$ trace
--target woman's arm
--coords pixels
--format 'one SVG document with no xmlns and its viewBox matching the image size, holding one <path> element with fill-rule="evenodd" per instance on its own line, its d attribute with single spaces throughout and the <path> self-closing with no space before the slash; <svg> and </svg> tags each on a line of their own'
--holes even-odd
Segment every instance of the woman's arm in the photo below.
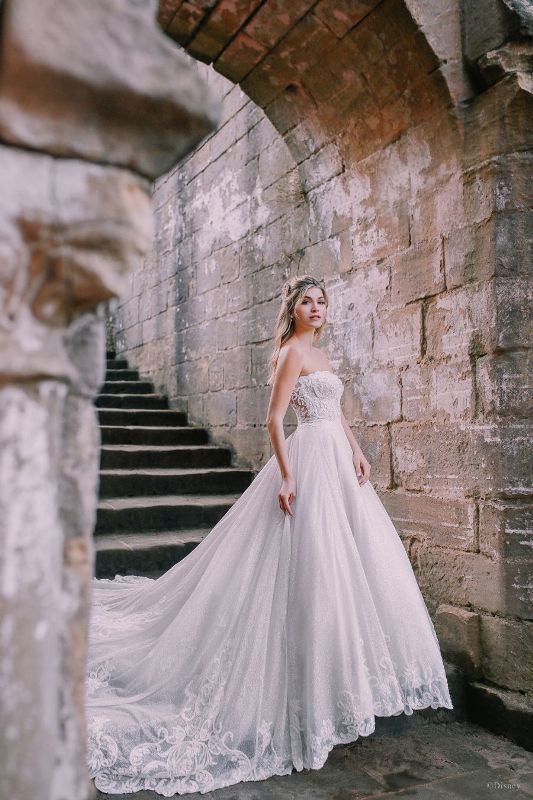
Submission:
<svg viewBox="0 0 533 800">
<path fill-rule="evenodd" d="M 288 346 L 281 351 L 277 365 L 267 413 L 266 425 L 275 455 L 278 462 L 282 478 L 282 485 L 278 498 L 281 509 L 291 515 L 290 500 L 296 498 L 296 486 L 294 477 L 291 473 L 283 427 L 283 422 L 289 403 L 291 395 L 302 368 L 304 357 L 299 351 L 292 347 Z"/>
<path fill-rule="evenodd" d="M 341 411 L 341 419 L 342 425 L 353 452 L 353 461 L 358 479 L 360 479 L 360 485 L 364 485 L 369 478 L 370 466 L 354 436 L 343 413 Z"/>
</svg>

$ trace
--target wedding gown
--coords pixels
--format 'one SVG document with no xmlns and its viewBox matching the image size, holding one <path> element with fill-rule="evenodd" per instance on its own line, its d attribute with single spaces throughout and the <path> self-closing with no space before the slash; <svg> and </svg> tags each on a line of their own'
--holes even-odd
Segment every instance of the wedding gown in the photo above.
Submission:
<svg viewBox="0 0 533 800">
<path fill-rule="evenodd" d="M 351 742 L 375 731 L 375 716 L 390 716 L 425 708 L 453 708 L 436 634 L 401 539 L 370 481 L 361 486 L 356 478 L 351 449 L 341 423 L 342 380 L 330 371 L 317 371 L 299 378 L 290 400 L 299 425 L 286 440 L 289 460 L 297 485 L 292 517 L 280 509 L 277 497 L 282 482 L 277 461 L 273 455 L 237 501 L 196 548 L 157 580 L 135 576 L 93 581 L 87 682 L 88 762 L 97 787 L 105 793 L 133 793 L 147 788 L 165 796 L 208 791 L 245 781 L 256 781 L 306 768 L 320 769 L 334 744 Z"/>
</svg>

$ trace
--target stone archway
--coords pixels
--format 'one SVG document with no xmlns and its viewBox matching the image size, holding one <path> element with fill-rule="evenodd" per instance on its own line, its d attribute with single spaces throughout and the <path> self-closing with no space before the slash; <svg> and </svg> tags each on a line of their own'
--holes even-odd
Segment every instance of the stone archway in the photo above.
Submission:
<svg viewBox="0 0 533 800">
<path fill-rule="evenodd" d="M 325 260 L 340 267 L 323 270 L 337 297 L 334 350 L 342 354 L 340 372 L 365 378 L 348 386 L 348 412 L 376 466 L 382 493 L 401 529 L 431 605 L 440 612 L 442 638 L 470 676 L 492 682 L 472 684 L 472 697 L 482 711 L 493 703 L 504 711 L 490 723 L 509 733 L 506 709 L 523 721 L 527 717 L 519 692 L 531 690 L 530 675 L 505 653 L 526 650 L 531 628 L 523 541 L 525 440 L 520 384 L 523 375 L 526 237 L 531 221 L 523 177 L 530 166 L 530 81 L 527 71 L 532 32 L 522 0 L 495 0 L 490 37 L 476 38 L 479 3 L 469 2 L 461 45 L 456 4 L 401 2 L 246 2 L 178 0 L 160 5 L 160 25 L 196 58 L 211 62 L 261 107 L 285 142 L 299 176 L 284 200 L 305 205 L 306 214 L 294 219 L 290 236 L 310 236 L 297 247 L 299 269 L 321 269 Z M 4 728 L 6 767 L 1 773 L 6 795 L 25 799 L 44 793 L 84 798 L 82 687 L 97 451 L 92 397 L 103 376 L 103 323 L 95 309 L 105 299 L 123 292 L 135 261 L 143 257 L 149 237 L 149 185 L 211 128 L 214 118 L 202 86 L 154 24 L 153 10 L 132 2 L 71 3 L 57 14 L 54 1 L 7 0 L 1 9 L 0 156 L 10 189 L 2 195 L 2 390 L 3 523 L 1 596 L 4 638 L 4 696 L 11 716 Z M 267 296 L 251 342 L 260 358 L 252 365 L 254 390 L 263 383 L 269 312 Z M 251 321 L 245 292 L 234 311 L 247 330 Z M 205 413 L 193 396 L 178 396 L 174 400 Z M 123 329 L 123 349 L 129 349 L 128 337 L 139 321 Z M 242 256 L 250 275 L 255 274 L 249 250 Z M 265 266 L 274 275 L 286 253 Z M 256 446 L 256 432 L 240 436 Z M 176 374 L 158 377 L 176 386 Z M 406 73 L 401 81 L 393 52 Z M 475 80 L 470 85 L 463 55 Z M 345 131 L 340 115 L 353 121 Z M 48 669 L 49 685 L 39 679 Z"/>
<path fill-rule="evenodd" d="M 271 451 L 262 425 L 270 388 L 265 386 L 269 340 L 280 280 L 293 271 L 319 272 L 335 292 L 334 322 L 326 344 L 346 382 L 345 409 L 371 459 L 381 495 L 404 538 L 447 654 L 470 678 L 472 696 L 485 723 L 509 732 L 506 713 L 490 724 L 477 698 L 497 697 L 505 709 L 509 690 L 531 690 L 529 671 L 508 669 L 497 653 L 525 649 L 531 633 L 527 572 L 527 546 L 505 542 L 504 529 L 524 530 L 525 506 L 521 490 L 526 466 L 522 409 L 502 393 L 510 381 L 518 392 L 526 370 L 521 354 L 526 343 L 518 322 L 525 308 L 524 263 L 529 211 L 521 176 L 530 166 L 524 124 L 530 102 L 522 51 L 512 44 L 486 58 L 467 19 L 462 35 L 457 5 L 401 2 L 323 3 L 162 3 L 159 18 L 163 28 L 195 58 L 207 63 L 232 83 L 218 82 L 224 106 L 221 128 L 155 188 L 159 239 L 149 266 L 151 289 L 144 294 L 141 278 L 121 309 L 119 347 L 195 421 L 209 425 L 217 440 L 233 446 L 241 463 L 259 468 Z M 515 24 L 492 34 L 494 48 L 525 31 Z M 218 191 L 225 198 L 223 223 L 213 211 Z M 168 298 L 150 312 L 147 296 Z M 173 252 L 181 259 L 173 270 Z"/>
</svg>

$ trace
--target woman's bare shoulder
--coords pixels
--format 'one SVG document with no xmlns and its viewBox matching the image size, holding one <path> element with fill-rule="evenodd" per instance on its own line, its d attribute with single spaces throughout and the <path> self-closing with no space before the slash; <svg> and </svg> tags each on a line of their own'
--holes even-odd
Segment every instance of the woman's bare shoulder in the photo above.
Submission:
<svg viewBox="0 0 533 800">
<path fill-rule="evenodd" d="M 302 355 L 304 354 L 304 350 L 301 345 L 290 341 L 283 344 L 280 348 L 280 355 L 283 351 L 284 354 L 289 355 L 289 354 Z"/>
</svg>

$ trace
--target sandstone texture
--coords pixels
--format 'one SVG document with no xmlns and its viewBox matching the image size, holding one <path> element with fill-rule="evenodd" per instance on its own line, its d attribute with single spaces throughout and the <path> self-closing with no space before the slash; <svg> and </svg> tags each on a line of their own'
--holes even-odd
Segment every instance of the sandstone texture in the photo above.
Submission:
<svg viewBox="0 0 533 800">
<path fill-rule="evenodd" d="M 96 514 L 100 438 L 93 401 L 104 379 L 106 303 L 125 293 L 129 275 L 148 255 L 153 237 L 150 181 L 166 171 L 212 128 L 218 112 L 204 81 L 162 32 L 156 20 L 156 4 L 101 0 L 95 3 L 9 0 L 3 4 L 0 43 L 0 330 L 0 705 L 4 714 L 0 735 L 0 795 L 11 800 L 86 800 L 91 794 L 85 763 L 85 653 L 90 604 L 90 579 L 94 573 L 93 532 Z"/>
<path fill-rule="evenodd" d="M 531 534 L 524 513 L 530 491 L 527 380 L 531 331 L 527 316 L 531 304 L 532 162 L 531 10 L 526 2 L 499 1 L 458 3 L 381 2 L 199 3 L 164 0 L 158 17 L 167 34 L 187 50 L 223 105 L 218 129 L 154 185 L 155 245 L 143 265 L 136 270 L 116 313 L 117 347 L 195 422 L 209 426 L 217 442 L 233 445 L 238 463 L 258 470 L 273 453 L 263 429 L 270 388 L 265 383 L 281 283 L 291 274 L 309 272 L 325 277 L 330 294 L 329 326 L 322 344 L 345 384 L 344 411 L 373 467 L 373 479 L 404 540 L 432 614 L 442 620 L 444 653 L 474 678 L 511 690 L 530 689 L 532 662 L 517 672 L 504 667 L 501 652 L 527 652 L 531 621 Z"/>
</svg>

